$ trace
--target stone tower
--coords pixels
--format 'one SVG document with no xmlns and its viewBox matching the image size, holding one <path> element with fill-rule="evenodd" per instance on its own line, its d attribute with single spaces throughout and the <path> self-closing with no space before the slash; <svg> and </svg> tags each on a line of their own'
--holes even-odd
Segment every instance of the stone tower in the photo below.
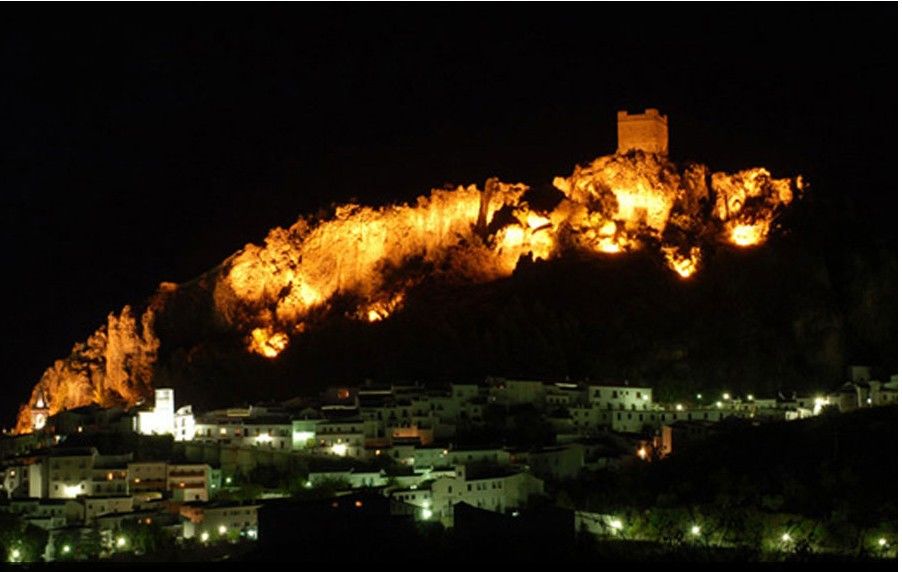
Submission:
<svg viewBox="0 0 902 572">
<path fill-rule="evenodd" d="M 668 155 L 668 119 L 666 115 L 661 115 L 657 109 L 651 108 L 646 110 L 641 114 L 630 115 L 627 111 L 618 111 L 617 117 L 618 121 L 618 146 L 617 153 L 624 153 L 632 149 L 637 149 L 645 152 Z"/>
<path fill-rule="evenodd" d="M 36 431 L 43 429 L 49 416 L 49 406 L 42 386 L 39 392 L 38 397 L 34 404 L 32 405 L 30 413 L 31 413 L 32 429 Z"/>
</svg>

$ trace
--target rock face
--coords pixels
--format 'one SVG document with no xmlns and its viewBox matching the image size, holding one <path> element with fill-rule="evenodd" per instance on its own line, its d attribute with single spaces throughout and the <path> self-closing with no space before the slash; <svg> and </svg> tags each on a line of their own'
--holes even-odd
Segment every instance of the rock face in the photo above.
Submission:
<svg viewBox="0 0 902 572">
<path fill-rule="evenodd" d="M 160 342 L 153 332 L 154 304 L 150 304 L 138 319 L 130 306 L 125 306 L 118 315 L 112 313 L 108 315 L 106 324 L 101 327 L 84 343 L 77 343 L 66 358 L 58 360 L 46 371 L 34 389 L 28 402 L 21 407 L 16 428 L 17 433 L 31 431 L 31 407 L 46 397 L 50 416 L 61 411 L 95 403 L 105 406 L 133 404 L 152 393 L 151 382 Z"/>
<path fill-rule="evenodd" d="M 106 325 L 45 372 L 20 414 L 17 430 L 29 431 L 31 405 L 42 395 L 47 397 L 51 413 L 92 403 L 132 405 L 150 393 L 151 385 L 186 378 L 180 368 L 197 361 L 210 343 L 226 349 L 221 340 L 239 338 L 245 350 L 271 360 L 282 356 L 296 338 L 332 316 L 366 324 L 382 321 L 405 308 L 411 290 L 422 284 L 482 284 L 511 276 L 522 261 L 552 260 L 564 256 L 613 256 L 628 252 L 649 251 L 683 279 L 690 278 L 701 268 L 703 249 L 725 244 L 752 246 L 764 243 L 778 209 L 792 201 L 801 182 L 774 178 L 760 167 L 733 174 L 715 173 L 709 177 L 706 167 L 692 164 L 682 169 L 662 155 L 635 150 L 600 158 L 553 182 L 564 195 L 555 207 L 545 210 L 531 207 L 524 199 L 529 187 L 489 179 L 483 191 L 475 185 L 449 190 L 435 190 L 413 203 L 375 208 L 352 204 L 337 207 L 331 218 L 303 218 L 290 227 L 271 230 L 262 245 L 249 244 L 196 281 L 180 286 L 164 283 L 137 318 L 130 307 L 108 317 Z M 162 344 L 154 327 L 164 311 L 170 346 L 183 350 L 182 357 L 167 353 L 166 368 L 155 367 Z M 189 324 L 179 314 L 199 317 Z"/>
</svg>

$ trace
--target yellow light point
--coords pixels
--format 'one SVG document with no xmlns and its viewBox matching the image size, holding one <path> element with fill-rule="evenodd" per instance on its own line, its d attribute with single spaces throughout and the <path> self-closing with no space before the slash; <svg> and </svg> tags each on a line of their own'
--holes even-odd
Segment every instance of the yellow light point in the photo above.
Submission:
<svg viewBox="0 0 902 572">
<path fill-rule="evenodd" d="M 618 531 L 623 529 L 623 525 L 622 521 L 618 519 L 614 519 L 610 524 L 611 528 Z"/>
<path fill-rule="evenodd" d="M 676 410 L 679 411 L 683 411 L 684 408 L 682 404 L 676 404 Z"/>
<path fill-rule="evenodd" d="M 221 525 L 218 527 L 218 531 L 220 535 L 222 535 L 226 534 L 227 530 L 227 528 L 225 525 Z"/>
<path fill-rule="evenodd" d="M 730 400 L 731 398 L 731 397 L 730 393 L 724 393 L 722 397 L 723 397 L 723 400 Z"/>
<path fill-rule="evenodd" d="M 637 455 L 638 453 L 639 458 L 645 460 L 647 456 L 647 454 L 646 449 L 643 447 L 638 450 Z"/>
<path fill-rule="evenodd" d="M 126 544 L 126 538 L 119 536 L 116 541 L 116 546 L 120 548 L 124 547 Z"/>
<path fill-rule="evenodd" d="M 202 542 L 206 542 L 208 541 L 210 536 L 208 532 L 206 532 L 206 531 L 202 533 L 200 537 Z"/>
<path fill-rule="evenodd" d="M 367 314 L 367 317 L 368 321 L 373 322 L 378 321 L 382 319 L 382 316 L 375 310 L 369 310 Z"/>
<path fill-rule="evenodd" d="M 887 541 L 886 539 L 881 537 L 878 541 L 878 545 L 881 547 L 885 547 L 887 543 Z"/>
<path fill-rule="evenodd" d="M 790 542 L 791 538 L 790 534 L 788 533 L 783 533 L 781 537 L 782 542 Z"/>
<path fill-rule="evenodd" d="M 693 525 L 691 528 L 691 534 L 694 536 L 699 536 L 701 533 L 701 527 L 697 525 Z"/>
</svg>

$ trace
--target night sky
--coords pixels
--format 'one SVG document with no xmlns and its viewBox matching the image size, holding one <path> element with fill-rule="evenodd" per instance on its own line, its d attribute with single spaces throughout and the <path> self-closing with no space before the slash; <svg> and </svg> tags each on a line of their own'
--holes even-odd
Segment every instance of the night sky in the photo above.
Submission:
<svg viewBox="0 0 902 572">
<path fill-rule="evenodd" d="M 616 110 L 655 107 L 670 116 L 671 157 L 729 170 L 764 165 L 778 177 L 805 175 L 813 198 L 854 214 L 855 227 L 836 229 L 838 239 L 896 246 L 897 6 L 889 3 L 862 6 L 804 5 L 659 6 L 536 5 L 270 6 L 21 6 L 6 10 L 0 47 L 4 275 L 2 424 L 7 424 L 44 369 L 97 329 L 109 312 L 148 297 L 161 281 L 185 281 L 213 266 L 246 243 L 260 241 L 268 229 L 352 198 L 371 204 L 408 200 L 446 183 L 481 184 L 489 175 L 539 186 L 616 147 Z"/>
</svg>

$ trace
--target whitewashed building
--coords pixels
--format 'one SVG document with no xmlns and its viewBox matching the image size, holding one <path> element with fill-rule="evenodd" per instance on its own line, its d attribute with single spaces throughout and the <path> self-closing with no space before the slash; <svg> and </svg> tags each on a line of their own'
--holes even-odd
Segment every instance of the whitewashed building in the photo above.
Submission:
<svg viewBox="0 0 902 572">
<path fill-rule="evenodd" d="M 205 502 L 210 500 L 211 467 L 206 464 L 167 464 L 167 488 L 173 500 L 181 502 Z"/>
<path fill-rule="evenodd" d="M 42 494 L 41 497 L 58 498 L 75 498 L 79 496 L 93 496 L 94 492 L 93 472 L 94 462 L 98 455 L 96 448 L 85 449 L 61 450 L 55 451 L 46 458 L 46 494 Z"/>
<path fill-rule="evenodd" d="M 462 466 L 458 466 L 454 477 L 441 477 L 432 482 L 431 489 L 432 495 L 430 509 L 433 517 L 446 526 L 453 526 L 454 505 L 462 502 L 474 507 L 501 513 L 511 512 L 525 506 L 530 496 L 544 493 L 544 481 L 526 472 L 512 471 L 497 467 L 477 472 Z"/>
<path fill-rule="evenodd" d="M 180 507 L 180 513 L 185 519 L 183 526 L 183 538 L 197 538 L 203 541 L 225 538 L 236 535 L 251 539 L 257 539 L 258 521 L 258 510 L 261 505 L 251 504 L 185 504 Z"/>
<path fill-rule="evenodd" d="M 318 451 L 323 454 L 345 457 L 359 458 L 365 456 L 365 447 L 364 420 L 357 418 L 327 420 L 317 424 L 315 438 Z"/>
</svg>

